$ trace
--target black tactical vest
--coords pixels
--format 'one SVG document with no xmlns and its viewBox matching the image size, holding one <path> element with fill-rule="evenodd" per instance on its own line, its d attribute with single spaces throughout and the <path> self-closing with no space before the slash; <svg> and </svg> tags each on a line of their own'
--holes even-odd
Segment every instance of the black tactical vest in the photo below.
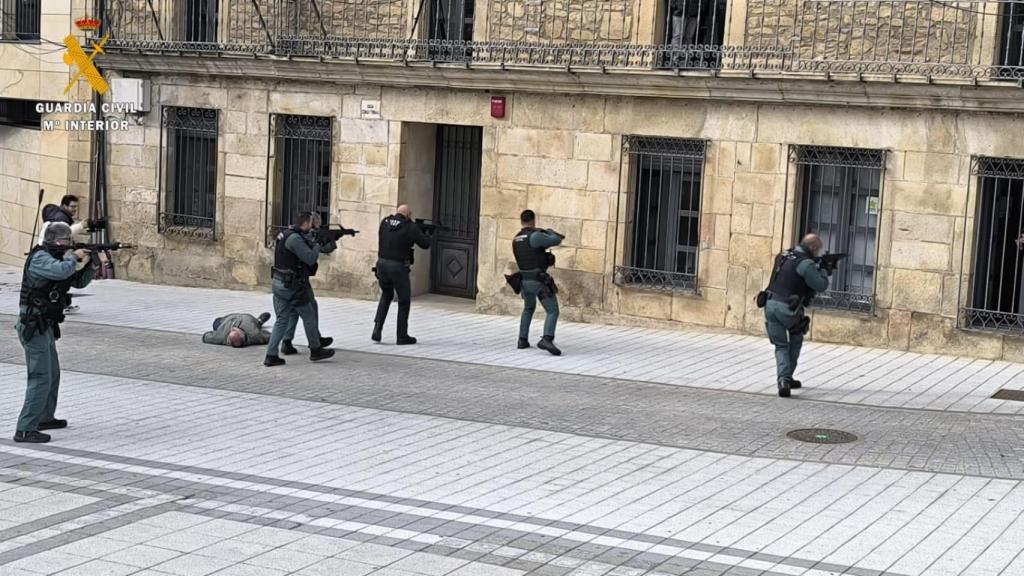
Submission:
<svg viewBox="0 0 1024 576">
<path fill-rule="evenodd" d="M 513 238 L 513 252 L 519 271 L 534 270 L 546 271 L 550 262 L 546 248 L 535 248 L 530 245 L 529 238 L 536 228 L 524 228 Z"/>
<path fill-rule="evenodd" d="M 28 287 L 30 262 L 38 251 L 47 251 L 46 247 L 40 245 L 33 248 L 30 252 L 24 266 L 19 301 L 19 305 L 27 307 L 27 316 L 40 316 L 45 320 L 52 322 L 61 323 L 65 318 L 63 312 L 68 303 L 67 294 L 76 275 L 75 273 L 66 280 L 56 281 L 47 281 L 42 285 L 32 288 Z"/>
<path fill-rule="evenodd" d="M 274 264 L 274 269 L 282 272 L 292 272 L 296 280 L 301 280 L 306 279 L 314 273 L 312 269 L 307 265 L 294 253 L 286 248 L 286 243 L 289 237 L 294 234 L 301 234 L 303 233 L 293 227 L 284 231 L 278 235 L 275 249 Z M 304 237 L 302 241 L 306 241 Z"/>
<path fill-rule="evenodd" d="M 781 266 L 777 266 L 778 270 L 768 288 L 769 292 L 782 299 L 795 295 L 805 299 L 813 295 L 813 291 L 806 283 L 802 276 L 797 272 L 797 268 L 801 262 L 810 258 L 806 253 L 795 251 L 785 251 L 776 258 L 781 259 Z"/>
<path fill-rule="evenodd" d="M 409 260 L 415 243 L 408 232 L 408 227 L 415 225 L 401 214 L 395 214 L 382 219 L 379 229 L 379 247 L 378 254 L 379 258 L 401 262 Z"/>
</svg>

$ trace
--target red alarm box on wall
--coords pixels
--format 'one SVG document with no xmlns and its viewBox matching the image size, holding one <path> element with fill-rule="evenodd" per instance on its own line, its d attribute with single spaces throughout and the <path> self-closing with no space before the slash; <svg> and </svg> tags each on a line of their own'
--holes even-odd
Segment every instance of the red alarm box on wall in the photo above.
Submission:
<svg viewBox="0 0 1024 576">
<path fill-rule="evenodd" d="M 504 118 L 506 113 L 506 97 L 502 96 L 492 96 L 490 101 L 491 113 L 491 117 L 496 118 Z"/>
</svg>

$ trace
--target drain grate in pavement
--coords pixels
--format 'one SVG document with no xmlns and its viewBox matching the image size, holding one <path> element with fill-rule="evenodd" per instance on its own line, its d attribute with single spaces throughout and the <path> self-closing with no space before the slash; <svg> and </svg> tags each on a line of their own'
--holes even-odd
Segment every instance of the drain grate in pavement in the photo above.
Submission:
<svg viewBox="0 0 1024 576">
<path fill-rule="evenodd" d="M 1024 402 L 1024 390 L 1016 390 L 1000 389 L 990 398 L 995 399 Z"/>
<path fill-rule="evenodd" d="M 786 435 L 788 438 L 804 442 L 820 444 L 838 444 L 854 442 L 859 438 L 855 435 L 841 430 L 812 428 L 813 429 L 799 429 L 790 431 Z"/>
</svg>

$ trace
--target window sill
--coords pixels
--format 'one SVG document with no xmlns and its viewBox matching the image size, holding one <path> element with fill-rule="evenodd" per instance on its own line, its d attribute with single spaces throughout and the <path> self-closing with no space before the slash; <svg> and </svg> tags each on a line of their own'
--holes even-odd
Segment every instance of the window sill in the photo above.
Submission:
<svg viewBox="0 0 1024 576">
<path fill-rule="evenodd" d="M 702 298 L 698 287 L 696 275 L 667 272 L 622 266 L 616 266 L 613 275 L 613 283 L 623 288 L 641 291 Z"/>
<path fill-rule="evenodd" d="M 160 213 L 158 231 L 162 235 L 173 238 L 201 242 L 216 242 L 215 224 L 213 219 L 196 217 L 184 215 L 167 213 Z"/>
<path fill-rule="evenodd" d="M 24 44 L 41 45 L 43 41 L 39 38 L 24 39 L 12 38 L 0 38 L 0 44 Z"/>
</svg>

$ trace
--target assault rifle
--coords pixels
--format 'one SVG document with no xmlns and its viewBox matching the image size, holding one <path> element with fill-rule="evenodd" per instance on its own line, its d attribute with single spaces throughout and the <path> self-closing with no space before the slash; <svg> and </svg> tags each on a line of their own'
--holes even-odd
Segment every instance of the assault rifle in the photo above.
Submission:
<svg viewBox="0 0 1024 576">
<path fill-rule="evenodd" d="M 819 266 L 830 273 L 835 269 L 839 261 L 847 257 L 847 254 L 843 253 L 837 253 L 835 254 L 825 254 L 814 259 L 819 265 Z"/>
<path fill-rule="evenodd" d="M 344 228 L 343 226 L 337 225 L 338 226 L 322 225 L 317 231 L 317 237 L 324 241 L 328 241 L 328 240 L 336 242 L 345 236 L 354 236 L 360 232 L 357 230 Z"/>
<path fill-rule="evenodd" d="M 414 221 L 426 235 L 433 235 L 438 230 L 446 230 L 446 228 L 443 224 L 427 219 L 418 218 Z"/>
<path fill-rule="evenodd" d="M 114 243 L 79 243 L 77 242 L 72 245 L 74 250 L 82 249 L 92 252 L 109 252 L 121 250 L 130 250 L 135 248 L 133 244 L 116 242 Z"/>
</svg>

